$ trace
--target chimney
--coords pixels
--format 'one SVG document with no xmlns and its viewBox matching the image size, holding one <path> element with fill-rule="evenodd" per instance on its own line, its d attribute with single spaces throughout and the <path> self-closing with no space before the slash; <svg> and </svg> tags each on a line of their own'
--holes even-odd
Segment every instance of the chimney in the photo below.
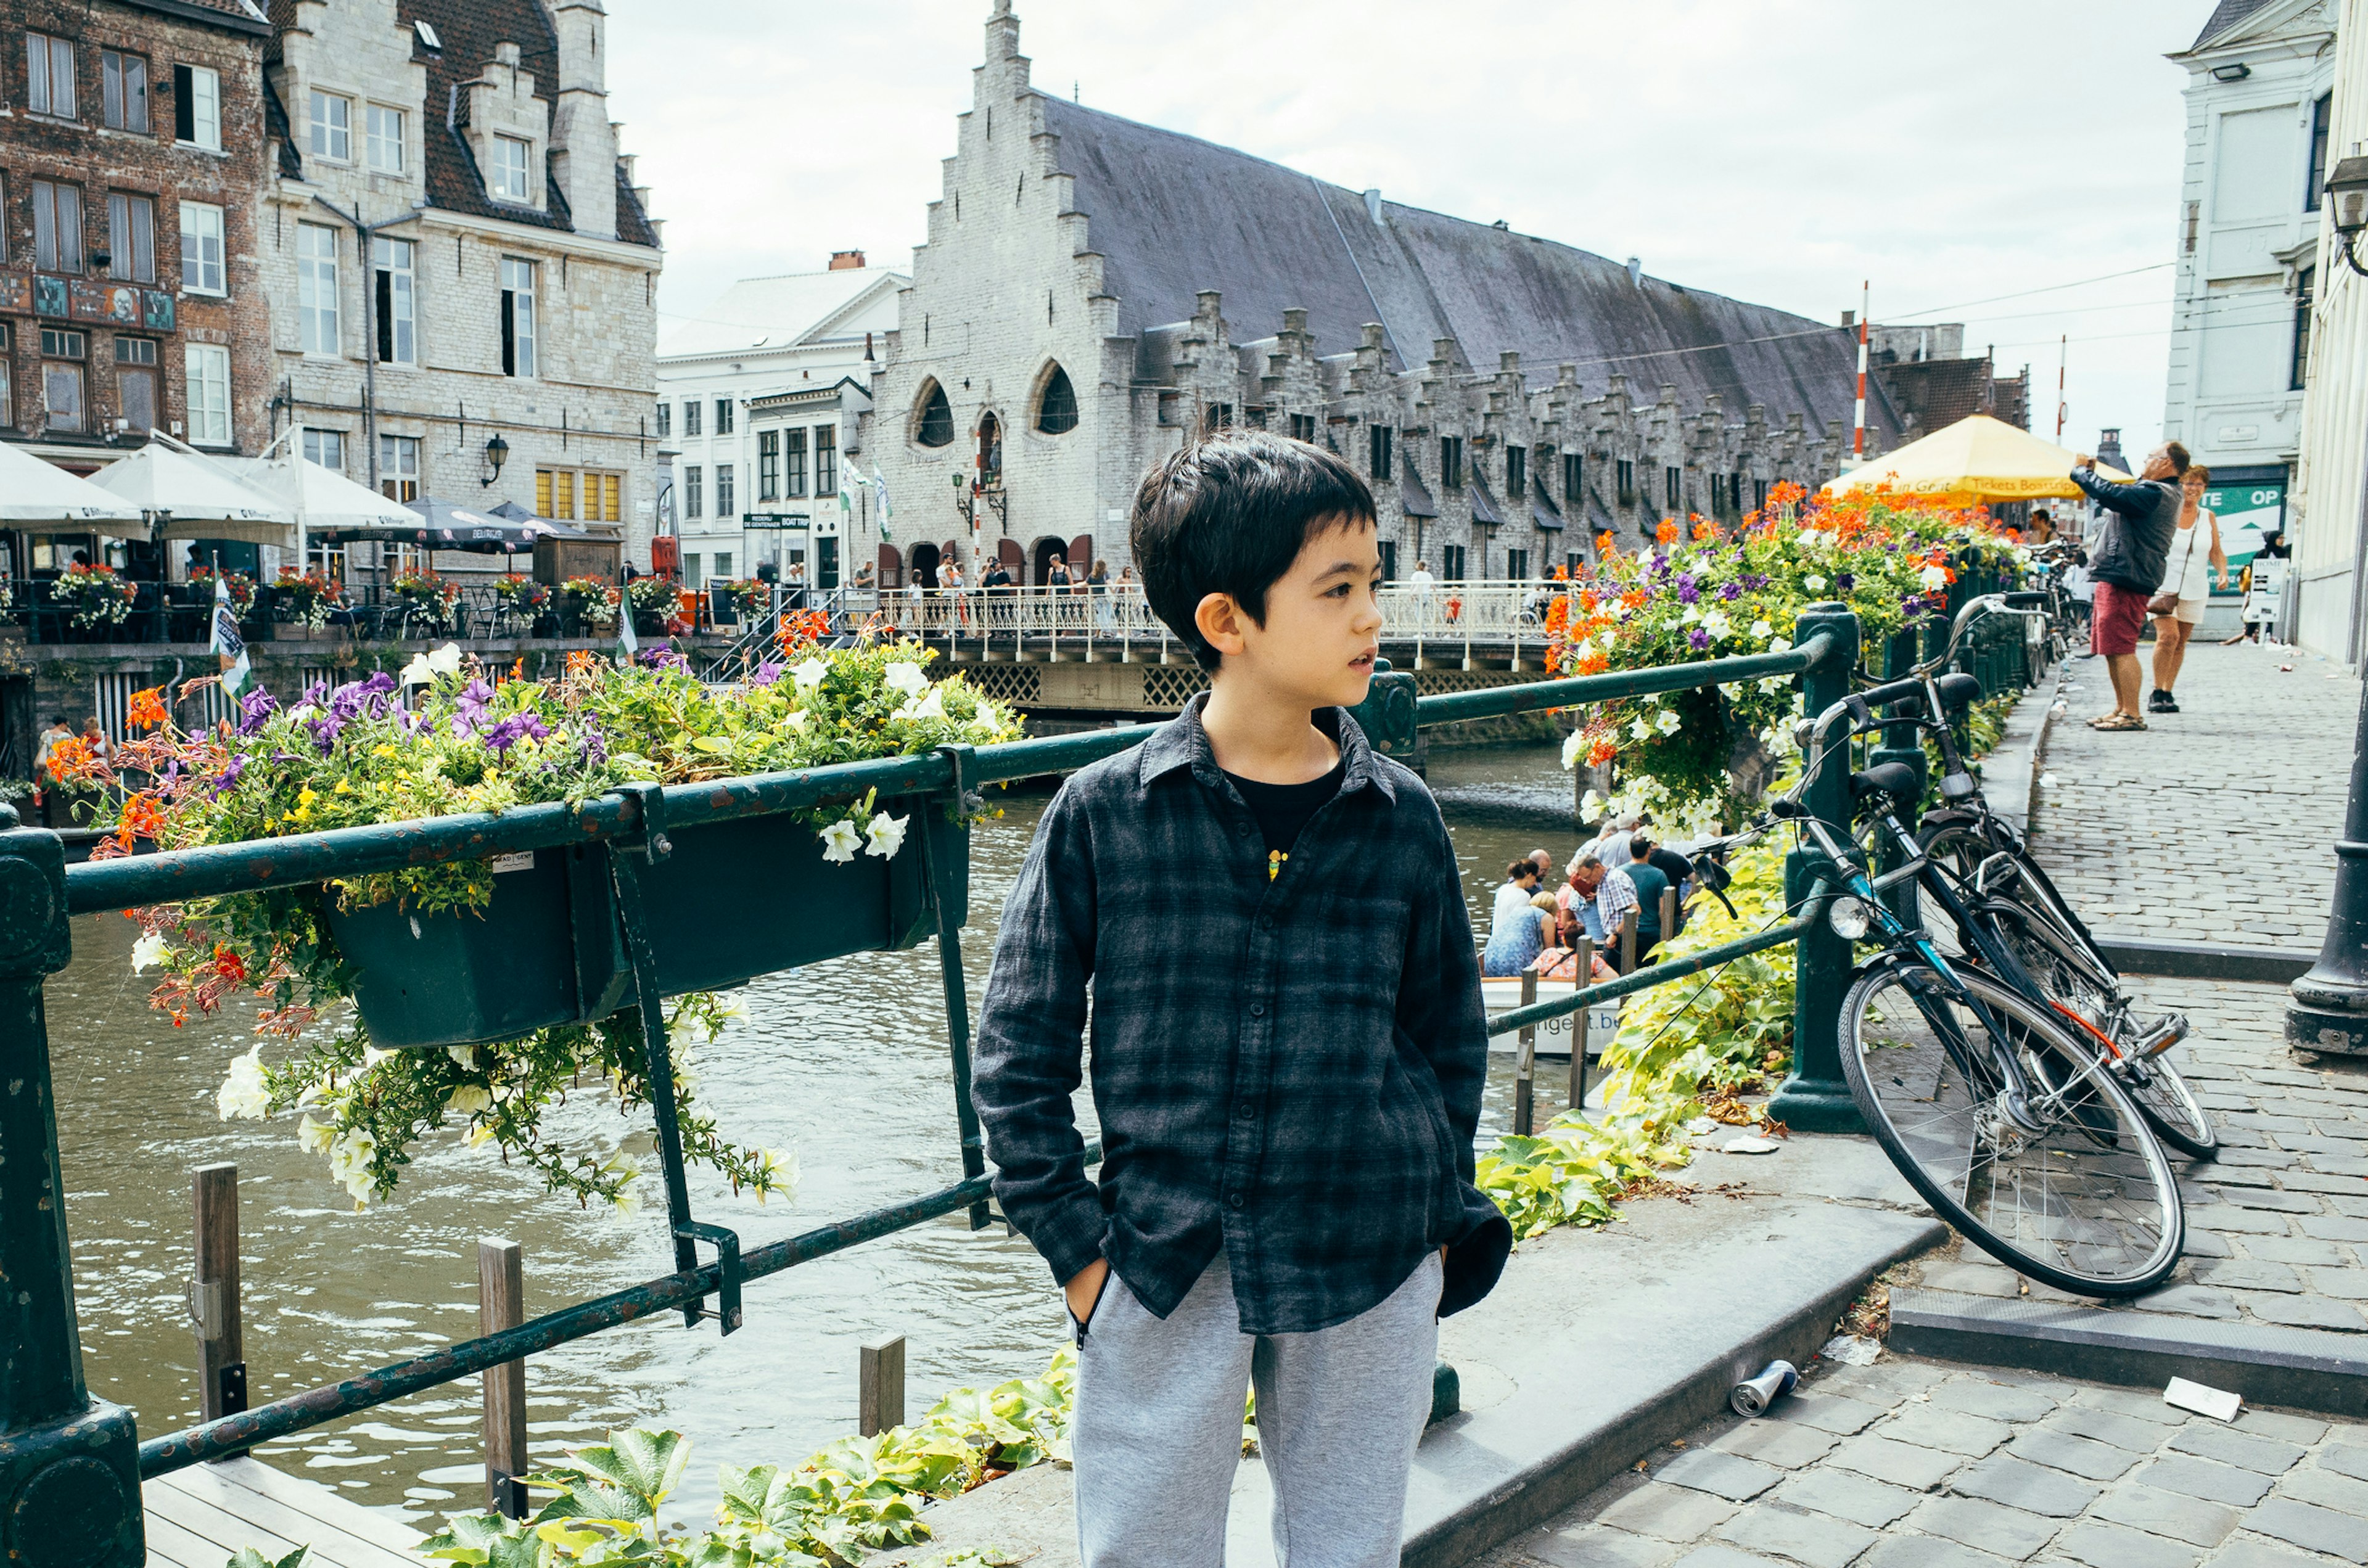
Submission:
<svg viewBox="0 0 2368 1568">
<path fill-rule="evenodd" d="M 832 271 L 857 269 L 864 269 L 867 265 L 865 253 L 859 249 L 833 252 L 827 268 Z"/>
<path fill-rule="evenodd" d="M 617 149 L 615 131 L 605 102 L 605 14 L 600 0 L 552 0 L 551 9 L 557 42 L 556 106 L 552 126 L 552 176 L 564 195 L 576 233 L 604 239 L 617 238 Z"/>
</svg>

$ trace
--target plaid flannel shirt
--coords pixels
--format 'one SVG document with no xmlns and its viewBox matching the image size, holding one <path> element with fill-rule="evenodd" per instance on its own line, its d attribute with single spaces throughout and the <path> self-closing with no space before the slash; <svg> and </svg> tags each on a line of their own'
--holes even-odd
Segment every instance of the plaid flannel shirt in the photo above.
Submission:
<svg viewBox="0 0 2368 1568">
<path fill-rule="evenodd" d="M 1616 941 L 1621 924 L 1627 912 L 1640 908 L 1634 885 L 1623 869 L 1607 869 L 1597 893 L 1597 908 L 1606 941 Z"/>
<path fill-rule="evenodd" d="M 1507 1221 L 1471 1181 L 1487 1050 L 1478 966 L 1456 862 L 1437 805 L 1414 773 L 1372 751 L 1343 710 L 1317 713 L 1346 762 L 1341 790 L 1312 817 L 1272 880 L 1258 824 L 1214 762 L 1195 702 L 1141 745 L 1073 775 L 1046 812 L 1007 904 L 978 1034 L 974 1091 L 1003 1210 L 1064 1282 L 1100 1256 L 1152 1312 L 1170 1313 L 1222 1247 L 1246 1334 L 1304 1333 L 1349 1320 L 1385 1299 L 1434 1247 L 1451 1246 L 1443 1313 L 1474 1302 L 1493 1286 L 1511 1241 Z M 1070 1097 L 1079 1085 L 1090 983 L 1091 1077 L 1105 1153 L 1098 1184 L 1087 1176 Z"/>
</svg>

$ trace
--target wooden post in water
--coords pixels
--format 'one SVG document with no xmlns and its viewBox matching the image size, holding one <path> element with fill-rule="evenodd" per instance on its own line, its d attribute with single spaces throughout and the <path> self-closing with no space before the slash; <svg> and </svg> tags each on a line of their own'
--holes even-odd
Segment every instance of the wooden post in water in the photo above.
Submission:
<svg viewBox="0 0 2368 1568">
<path fill-rule="evenodd" d="M 1634 973 L 1636 964 L 1636 954 L 1638 911 L 1633 907 L 1624 913 L 1620 930 L 1620 968 L 1622 974 Z"/>
<path fill-rule="evenodd" d="M 1518 1032 L 1516 1096 L 1513 1130 L 1518 1136 L 1530 1136 L 1533 1130 L 1533 1085 L 1535 1041 L 1535 1026 L 1524 1026 Z M 1524 970 L 1521 974 L 1520 1005 L 1525 1007 L 1534 1003 L 1538 995 L 1538 976 L 1534 966 Z"/>
<path fill-rule="evenodd" d="M 1588 1053 L 1589 1042 L 1591 1008 L 1582 1008 L 1573 1015 L 1569 1102 L 1573 1110 L 1583 1112 L 1588 1083 Z M 1595 949 L 1593 940 L 1582 933 L 1576 940 L 1577 985 L 1583 990 L 1591 984 Z"/>
<path fill-rule="evenodd" d="M 489 1505 L 508 1517 L 524 1519 L 530 1511 L 522 1478 L 529 1470 L 524 1361 L 521 1358 L 488 1369 L 482 1374 L 486 1487 Z M 479 1242 L 480 1335 L 520 1325 L 524 1319 L 521 1247 L 512 1240 L 486 1237 Z"/>
<path fill-rule="evenodd" d="M 225 1162 L 199 1167 L 193 1176 L 195 1256 L 190 1292 L 190 1312 L 199 1343 L 201 1418 L 211 1421 L 248 1408 L 241 1303 L 237 1166 Z"/>
<path fill-rule="evenodd" d="M 894 1335 L 862 1346 L 860 1351 L 860 1434 L 870 1437 L 905 1424 L 905 1338 Z"/>
</svg>

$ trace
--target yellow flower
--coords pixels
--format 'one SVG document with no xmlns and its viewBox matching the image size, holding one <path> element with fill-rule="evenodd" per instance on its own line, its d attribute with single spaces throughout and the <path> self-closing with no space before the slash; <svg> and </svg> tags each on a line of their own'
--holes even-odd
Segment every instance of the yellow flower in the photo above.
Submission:
<svg viewBox="0 0 2368 1568">
<path fill-rule="evenodd" d="M 300 804 L 308 805 L 318 798 L 317 793 L 311 787 L 305 787 L 300 790 L 298 800 Z"/>
<path fill-rule="evenodd" d="M 334 792 L 337 794 L 349 794 L 353 792 L 353 788 L 350 780 L 340 779 Z"/>
<path fill-rule="evenodd" d="M 390 744 L 382 744 L 374 749 L 371 755 L 381 757 L 393 757 L 399 755 L 396 749 Z"/>
</svg>

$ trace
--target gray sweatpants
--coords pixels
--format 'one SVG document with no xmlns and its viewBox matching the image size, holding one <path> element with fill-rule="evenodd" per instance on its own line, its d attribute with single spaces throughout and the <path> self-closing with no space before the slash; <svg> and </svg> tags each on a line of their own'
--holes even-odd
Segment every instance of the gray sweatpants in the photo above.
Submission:
<svg viewBox="0 0 2368 1568">
<path fill-rule="evenodd" d="M 1156 1318 L 1113 1274 L 1081 1335 L 1072 1449 L 1082 1568 L 1219 1568 L 1224 1560 L 1230 1487 L 1238 1463 L 1245 1392 L 1255 1383 L 1258 1439 L 1275 1492 L 1271 1532 L 1283 1568 L 1393 1568 L 1398 1563 L 1407 1477 L 1430 1403 L 1442 1269 L 1434 1251 L 1389 1298 L 1350 1321 L 1309 1334 L 1244 1335 L 1222 1252 L 1167 1319 Z"/>
</svg>

